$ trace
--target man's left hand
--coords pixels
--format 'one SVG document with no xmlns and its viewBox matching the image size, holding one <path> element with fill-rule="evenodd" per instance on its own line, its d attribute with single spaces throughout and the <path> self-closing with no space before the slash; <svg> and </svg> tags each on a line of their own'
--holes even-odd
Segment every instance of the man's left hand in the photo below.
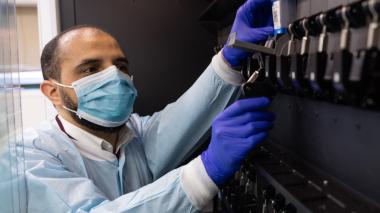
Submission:
<svg viewBox="0 0 380 213">
<path fill-rule="evenodd" d="M 237 39 L 242 41 L 254 43 L 258 43 L 264 41 L 273 34 L 272 4 L 270 0 L 247 0 L 238 10 L 231 31 L 231 33 L 237 32 Z M 236 67 L 240 66 L 243 60 L 251 55 L 243 50 L 224 46 L 222 52 L 224 59 L 228 62 L 231 67 Z"/>
</svg>

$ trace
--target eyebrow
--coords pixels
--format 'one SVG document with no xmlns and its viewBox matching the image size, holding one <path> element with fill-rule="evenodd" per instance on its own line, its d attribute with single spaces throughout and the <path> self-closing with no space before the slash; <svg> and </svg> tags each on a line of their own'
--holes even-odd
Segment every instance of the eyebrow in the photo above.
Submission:
<svg viewBox="0 0 380 213">
<path fill-rule="evenodd" d="M 79 65 L 76 66 L 76 68 L 80 68 L 80 67 L 92 64 L 99 64 L 103 61 L 100 59 L 85 59 L 81 61 Z"/>
<path fill-rule="evenodd" d="M 129 64 L 129 62 L 127 58 L 125 57 L 119 57 L 115 59 L 114 58 L 113 62 L 117 62 L 126 63 L 128 66 Z"/>
<path fill-rule="evenodd" d="M 80 62 L 75 68 L 78 69 L 84 66 L 90 65 L 93 64 L 100 64 L 102 63 L 102 59 L 96 58 L 92 58 L 94 59 L 85 59 Z M 125 57 L 119 57 L 114 59 L 113 58 L 113 62 L 126 63 L 128 66 L 129 64 L 129 62 L 127 58 Z"/>
</svg>

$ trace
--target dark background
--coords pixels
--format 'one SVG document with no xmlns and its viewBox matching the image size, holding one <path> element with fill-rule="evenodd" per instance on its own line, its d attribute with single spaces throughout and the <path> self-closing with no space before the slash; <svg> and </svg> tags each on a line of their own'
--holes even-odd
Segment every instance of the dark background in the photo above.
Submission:
<svg viewBox="0 0 380 213">
<path fill-rule="evenodd" d="M 201 0 L 87 0 L 61 0 L 60 4 L 61 12 L 61 29 L 63 30 L 75 25 L 86 24 L 92 24 L 101 27 L 116 37 L 131 63 L 131 71 L 134 76 L 134 81 L 139 93 L 135 106 L 134 111 L 142 115 L 150 114 L 161 109 L 169 103 L 175 101 L 197 78 L 209 64 L 213 55 L 213 48 L 216 44 L 216 36 L 201 25 L 198 18 L 209 2 Z"/>
</svg>

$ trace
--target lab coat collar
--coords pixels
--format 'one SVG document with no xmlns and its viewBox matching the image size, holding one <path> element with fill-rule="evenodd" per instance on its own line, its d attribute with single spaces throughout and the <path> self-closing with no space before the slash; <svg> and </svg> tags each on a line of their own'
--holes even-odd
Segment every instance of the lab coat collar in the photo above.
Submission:
<svg viewBox="0 0 380 213">
<path fill-rule="evenodd" d="M 93 160 L 104 161 L 117 162 L 117 156 L 113 152 L 113 148 L 112 144 L 72 124 L 60 116 L 58 116 L 56 124 L 60 129 L 70 137 L 82 155 Z M 117 153 L 119 152 L 121 147 L 126 144 L 130 142 L 135 136 L 135 135 L 126 125 L 125 128 L 121 129 L 119 133 L 119 139 L 117 143 L 116 152 Z"/>
</svg>

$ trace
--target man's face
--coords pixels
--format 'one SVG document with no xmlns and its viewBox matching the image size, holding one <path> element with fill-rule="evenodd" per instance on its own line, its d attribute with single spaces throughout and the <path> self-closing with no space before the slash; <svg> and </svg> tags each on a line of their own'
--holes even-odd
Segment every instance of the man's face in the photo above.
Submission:
<svg viewBox="0 0 380 213">
<path fill-rule="evenodd" d="M 60 41 L 59 46 L 60 69 L 61 71 L 60 82 L 66 85 L 70 85 L 75 81 L 87 76 L 101 71 L 113 65 L 119 68 L 119 70 L 128 74 L 128 62 L 119 45 L 115 39 L 108 34 L 91 29 L 85 28 L 70 32 L 63 36 Z M 78 99 L 73 89 L 67 88 L 59 88 L 63 104 L 70 109 L 77 110 Z M 94 125 L 92 125 L 82 119 L 80 120 L 72 113 L 72 117 L 80 123 L 94 129 L 101 129 L 101 127 Z"/>
</svg>

